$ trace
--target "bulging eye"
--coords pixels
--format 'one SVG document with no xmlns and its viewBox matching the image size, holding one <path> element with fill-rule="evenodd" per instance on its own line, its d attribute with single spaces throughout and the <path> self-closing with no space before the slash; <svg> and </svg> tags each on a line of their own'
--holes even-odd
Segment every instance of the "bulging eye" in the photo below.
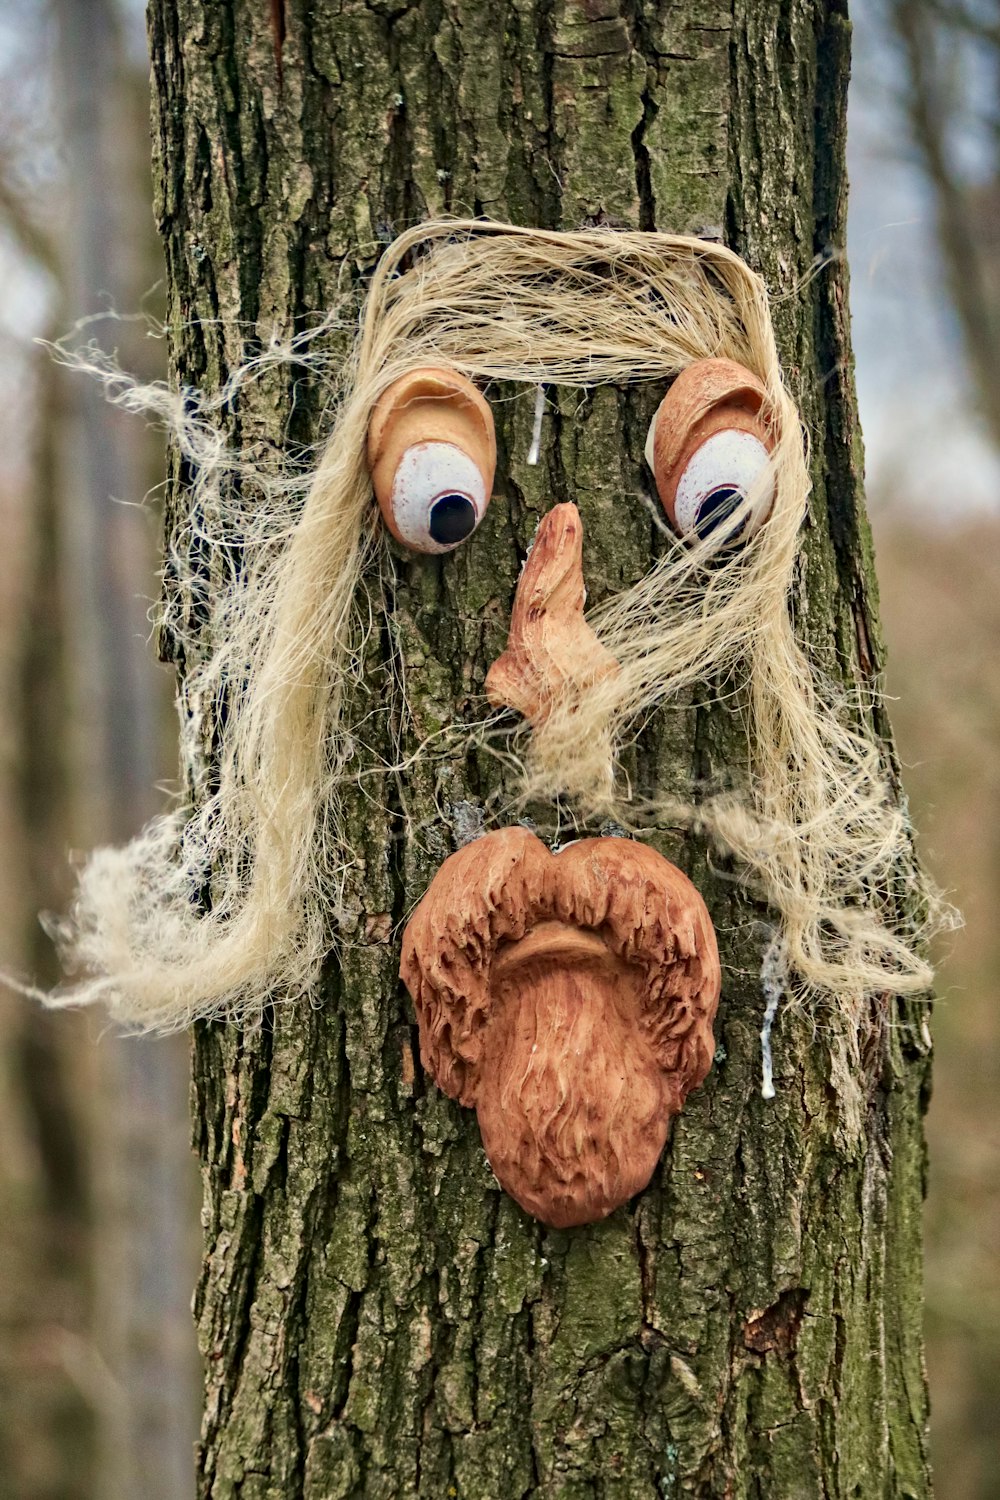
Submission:
<svg viewBox="0 0 1000 1500">
<path fill-rule="evenodd" d="M 451 442 L 427 441 L 404 450 L 395 472 L 388 502 L 398 540 L 415 550 L 428 553 L 445 553 L 454 549 L 474 531 L 485 513 L 488 498 L 482 472 L 470 456 Z"/>
<path fill-rule="evenodd" d="M 493 419 L 488 403 L 472 383 L 453 369 L 417 368 L 390 385 L 377 402 L 369 424 L 367 456 L 376 498 L 388 529 L 404 545 L 421 553 L 440 554 L 449 552 L 470 536 L 483 518 L 490 498 L 496 464 L 496 449 Z"/>
<path fill-rule="evenodd" d="M 728 359 L 709 359 L 695 362 L 680 373 L 652 420 L 645 451 L 665 511 L 678 535 L 691 541 L 712 536 L 724 545 L 748 540 L 766 520 L 775 501 L 775 483 L 769 470 L 773 433 L 764 415 L 766 393 L 763 383 L 748 369 Z M 729 520 L 748 498 L 753 507 L 739 522 Z"/>
<path fill-rule="evenodd" d="M 717 531 L 725 532 L 729 541 L 752 536 L 770 511 L 774 498 L 774 478 L 762 482 L 770 462 L 767 448 L 754 434 L 738 429 L 724 429 L 707 438 L 690 457 L 677 480 L 673 503 L 676 528 L 682 536 L 703 538 Z M 733 529 L 726 526 L 727 519 L 756 491 L 756 502 L 750 514 Z"/>
</svg>

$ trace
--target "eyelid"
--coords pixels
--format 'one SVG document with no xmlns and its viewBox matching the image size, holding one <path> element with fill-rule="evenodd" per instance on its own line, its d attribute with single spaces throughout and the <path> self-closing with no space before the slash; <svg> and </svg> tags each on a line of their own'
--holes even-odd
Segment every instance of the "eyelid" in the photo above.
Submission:
<svg viewBox="0 0 1000 1500">
<path fill-rule="evenodd" d="M 418 552 L 443 553 L 451 550 L 480 523 L 490 500 L 496 465 L 495 432 L 491 408 L 476 387 L 456 370 L 423 366 L 407 373 L 389 386 L 376 403 L 369 422 L 367 456 L 375 495 L 389 531 L 405 546 Z M 442 542 L 432 534 L 432 512 L 435 502 L 451 501 L 453 511 L 462 499 L 467 499 L 475 511 L 474 525 L 457 540 Z"/>
<path fill-rule="evenodd" d="M 763 382 L 747 368 L 726 358 L 695 361 L 679 374 L 654 416 L 647 439 L 645 456 L 652 470 L 661 502 L 675 532 L 690 539 L 707 533 L 708 505 L 726 493 L 729 513 L 751 492 L 763 471 L 774 445 L 774 435 L 762 413 L 767 396 Z M 744 540 L 762 525 L 773 504 L 773 480 L 749 519 L 740 529 Z"/>
</svg>

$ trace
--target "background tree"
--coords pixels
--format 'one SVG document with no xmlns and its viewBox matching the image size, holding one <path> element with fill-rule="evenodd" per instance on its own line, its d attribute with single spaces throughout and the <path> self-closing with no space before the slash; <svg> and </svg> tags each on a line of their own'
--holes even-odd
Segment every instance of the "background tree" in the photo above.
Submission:
<svg viewBox="0 0 1000 1500">
<path fill-rule="evenodd" d="M 0 570 L 0 697 L 4 705 L 0 747 L 0 965 L 48 988 L 62 977 L 38 912 L 65 910 L 72 884 L 66 850 L 129 835 L 156 805 L 154 783 L 164 765 L 166 685 L 149 672 L 146 611 L 154 588 L 153 529 L 137 507 L 112 502 L 141 496 L 162 469 L 162 445 L 112 411 L 89 382 L 68 376 L 33 339 L 65 336 L 78 318 L 137 306 L 163 269 L 149 213 L 148 80 L 128 42 L 127 11 L 117 0 L 21 0 L 4 11 L 0 51 L 3 145 L 0 155 L 0 253 L 4 253 L 3 435 L 0 445 L 5 542 Z M 117 1500 L 140 1493 L 153 1500 L 178 1500 L 190 1491 L 194 1357 L 188 1341 L 193 1199 L 185 1150 L 185 1047 L 103 1036 L 87 1017 L 54 1015 L 4 987 L 0 996 L 0 1126 L 5 1144 L 0 1174 L 0 1495 L 5 1500 Z M 115 328 L 123 359 L 156 372 L 158 351 L 129 322 Z"/>
<path fill-rule="evenodd" d="M 463 1496 L 926 1495 L 925 1400 L 920 1347 L 921 1110 L 928 1056 L 921 1009 L 872 1004 L 860 1065 L 850 1064 L 836 1015 L 781 1020 L 776 1100 L 759 1098 L 760 968 L 767 918 L 713 870 L 697 841 L 664 840 L 706 893 L 724 944 L 726 975 L 715 1072 L 684 1113 L 654 1184 L 630 1210 L 583 1231 L 543 1233 L 490 1185 L 474 1122 L 423 1085 L 410 1010 L 397 984 L 394 930 L 430 875 L 479 799 L 483 767 L 457 751 L 440 786 L 406 785 L 406 817 L 385 787 L 380 816 L 360 790 L 351 815 L 367 873 L 356 891 L 356 940 L 310 1007 L 279 1007 L 261 1030 L 200 1026 L 195 1057 L 197 1136 L 205 1171 L 207 1256 L 196 1305 L 208 1380 L 199 1492 L 210 1497 Z M 361 292 L 380 243 L 421 215 L 453 210 L 567 229 L 594 222 L 725 235 L 773 287 L 782 354 L 812 437 L 815 487 L 796 606 L 828 671 L 871 687 L 881 666 L 869 543 L 860 497 L 843 266 L 843 142 L 849 32 L 843 5 L 823 0 L 670 4 L 304 4 L 209 6 L 194 0 L 151 0 L 157 209 L 168 260 L 168 312 L 177 377 L 211 387 L 275 332 L 288 334 L 325 307 L 344 278 Z M 540 468 L 527 467 L 532 399 L 498 405 L 503 485 L 476 544 L 442 566 L 396 556 L 388 627 L 407 643 L 415 712 L 457 717 L 502 643 L 514 577 L 538 515 L 556 498 L 576 498 L 584 514 L 595 595 L 629 584 L 651 565 L 657 542 L 638 510 L 623 549 L 622 496 L 631 496 L 646 424 L 660 391 L 554 392 L 565 421 L 553 421 Z M 706 690 L 663 715 L 644 740 L 645 774 L 684 784 L 711 777 L 739 751 L 739 721 Z M 267 445 L 321 437 L 317 392 L 289 378 L 263 381 L 231 414 L 232 437 Z M 173 485 L 169 526 L 178 537 L 186 494 Z M 207 568 L 204 554 L 182 559 L 183 577 Z"/>
<path fill-rule="evenodd" d="M 885 9 L 890 35 L 895 39 L 902 78 L 898 107 L 907 139 L 929 189 L 932 207 L 932 225 L 943 268 L 945 285 L 955 314 L 976 399 L 993 443 L 1000 447 L 1000 111 L 997 86 L 1000 81 L 1000 6 L 996 0 L 888 0 Z"/>
</svg>

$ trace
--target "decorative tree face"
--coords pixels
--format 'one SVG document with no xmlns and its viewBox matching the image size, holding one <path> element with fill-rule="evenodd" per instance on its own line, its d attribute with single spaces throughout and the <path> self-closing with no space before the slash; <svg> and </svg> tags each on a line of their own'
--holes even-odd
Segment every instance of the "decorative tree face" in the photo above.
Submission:
<svg viewBox="0 0 1000 1500">
<path fill-rule="evenodd" d="M 649 848 L 620 838 L 586 839 L 556 857 L 527 829 L 511 826 L 481 838 L 447 859 L 404 932 L 401 973 L 417 1007 L 423 1064 L 447 1094 L 476 1108 L 487 1156 L 500 1183 L 527 1211 L 558 1228 L 604 1217 L 649 1184 L 673 1117 L 711 1066 L 721 973 L 715 936 L 705 903 L 685 875 Z M 392 534 L 418 551 L 449 551 L 474 529 L 487 505 L 496 452 L 490 413 L 478 392 L 452 371 L 419 370 L 390 386 L 375 410 L 367 444 L 376 497 Z M 508 648 L 490 669 L 485 686 L 492 703 L 513 707 L 536 729 L 568 694 L 581 710 L 598 683 L 618 674 L 618 664 L 584 620 L 583 527 L 576 505 L 564 501 L 543 517 L 516 590 Z M 757 414 L 764 393 L 750 373 L 726 361 L 705 361 L 682 374 L 652 424 L 649 447 L 659 490 L 670 494 L 672 518 L 681 510 L 692 536 L 715 528 L 745 502 L 768 459 L 766 431 Z M 462 519 L 462 535 L 445 540 L 456 516 Z"/>
<path fill-rule="evenodd" d="M 188 664 L 184 695 L 200 705 L 202 741 L 218 752 L 210 777 L 192 752 L 196 807 L 158 820 L 126 849 L 97 851 L 84 871 L 72 920 L 62 932 L 71 961 L 88 975 L 61 1003 L 106 1000 L 115 1016 L 135 1027 L 173 1029 L 201 1016 L 256 1020 L 273 995 L 292 1000 L 310 990 L 351 906 L 341 895 L 358 863 L 342 802 L 357 776 L 348 684 L 358 675 L 371 614 L 365 576 L 386 538 L 441 559 L 473 538 L 492 495 L 496 450 L 488 396 L 497 385 L 592 387 L 656 380 L 668 386 L 645 450 L 674 543 L 644 578 L 584 617 L 585 539 L 573 496 L 554 496 L 516 590 L 507 647 L 490 668 L 485 696 L 521 715 L 520 795 L 570 809 L 584 831 L 612 820 L 637 837 L 583 842 L 554 857 L 519 829 L 503 826 L 442 864 L 404 938 L 403 972 L 418 1007 L 425 1061 L 445 1090 L 476 1108 L 495 1171 L 529 1210 L 560 1224 L 602 1215 L 648 1180 L 672 1114 L 708 1067 L 719 974 L 710 922 L 689 882 L 639 841 L 655 827 L 687 828 L 724 850 L 776 924 L 762 966 L 769 989 L 804 1007 L 823 1001 L 856 1027 L 868 995 L 922 991 L 931 979 L 914 930 L 896 930 L 896 881 L 910 833 L 857 707 L 839 702 L 798 644 L 788 604 L 809 488 L 800 418 L 782 381 L 764 286 L 726 247 L 687 237 L 598 229 L 563 234 L 478 221 L 428 223 L 406 231 L 378 258 L 353 353 L 339 373 L 329 440 L 306 481 L 224 445 L 217 416 L 258 367 L 301 358 L 298 344 L 254 359 L 217 394 L 152 392 L 190 466 L 192 534 L 208 513 L 238 542 L 239 567 L 219 556 L 226 586 L 213 591 L 206 625 L 194 581 L 168 626 Z M 723 794 L 702 787 L 696 806 L 652 787 L 638 806 L 617 762 L 631 735 L 678 692 L 724 678 L 747 732 L 744 779 Z M 497 886 L 495 861 L 515 850 L 519 879 Z M 490 903 L 469 876 L 468 859 L 490 870 Z M 406 723 L 405 693 L 386 676 L 396 720 Z M 357 326 L 353 305 L 336 326 Z"/>
</svg>

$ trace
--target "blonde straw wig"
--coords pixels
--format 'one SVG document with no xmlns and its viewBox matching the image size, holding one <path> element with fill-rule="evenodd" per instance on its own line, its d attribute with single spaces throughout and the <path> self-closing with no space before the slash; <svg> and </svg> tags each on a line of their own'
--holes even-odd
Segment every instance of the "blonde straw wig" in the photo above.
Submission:
<svg viewBox="0 0 1000 1500">
<path fill-rule="evenodd" d="M 798 997 L 923 991 L 931 977 L 909 934 L 893 926 L 899 868 L 912 868 L 906 819 L 890 794 L 879 752 L 821 683 L 795 638 L 787 601 L 809 487 L 799 415 L 782 385 L 764 284 L 734 253 L 714 243 L 663 234 L 594 230 L 558 234 L 480 221 L 424 223 L 400 236 L 384 253 L 372 278 L 359 335 L 338 380 L 329 439 L 309 477 L 307 494 L 225 447 L 215 416 L 249 366 L 212 399 L 125 386 L 105 371 L 112 398 L 127 406 L 158 408 L 195 473 L 190 515 L 220 514 L 241 537 L 241 558 L 210 599 L 212 652 L 205 659 L 193 629 L 171 617 L 189 662 L 183 702 L 218 743 L 218 768 L 196 792 L 195 812 L 162 817 L 124 849 L 97 851 L 83 870 L 75 909 L 60 934 L 70 959 L 89 974 L 56 1003 L 107 1002 L 114 1016 L 138 1028 L 175 1029 L 199 1017 L 256 1017 L 267 997 L 294 998 L 310 987 L 336 934 L 344 876 L 351 863 L 340 803 L 354 776 L 346 701 L 369 619 L 362 576 L 382 536 L 364 457 L 370 413 L 387 386 L 418 365 L 443 364 L 478 382 L 507 381 L 588 386 L 672 378 L 694 360 L 723 356 L 747 366 L 766 387 L 775 500 L 769 519 L 743 546 L 722 550 L 712 537 L 673 547 L 645 578 L 595 612 L 590 622 L 622 668 L 580 700 L 558 703 L 523 753 L 524 795 L 570 798 L 582 818 L 612 817 L 633 827 L 665 820 L 697 826 L 735 856 L 756 892 L 780 913 L 785 982 Z M 615 763 L 616 752 L 650 712 L 688 686 L 722 679 L 736 684 L 749 740 L 747 787 L 687 808 L 667 801 L 634 807 Z M 257 486 L 254 507 L 239 498 L 249 479 Z M 307 360 L 293 346 L 265 358 Z"/>
</svg>

